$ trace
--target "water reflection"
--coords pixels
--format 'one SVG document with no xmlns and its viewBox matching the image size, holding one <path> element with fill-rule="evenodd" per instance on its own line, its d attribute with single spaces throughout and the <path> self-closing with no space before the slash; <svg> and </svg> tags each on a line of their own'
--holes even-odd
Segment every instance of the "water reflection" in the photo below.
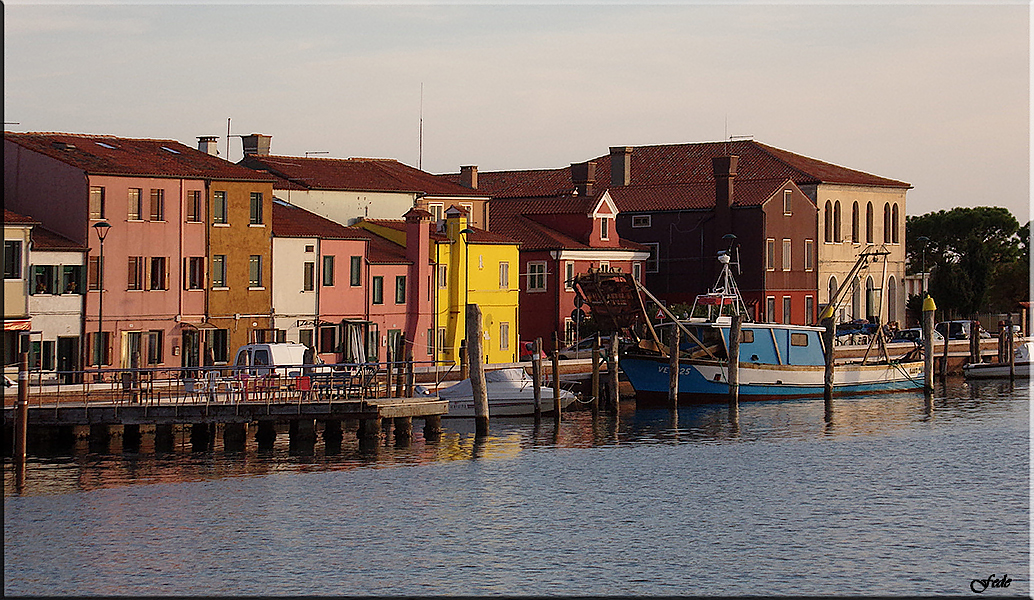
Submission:
<svg viewBox="0 0 1034 600">
<path fill-rule="evenodd" d="M 238 477 L 265 476 L 279 472 L 331 471 L 425 465 L 439 462 L 477 460 L 510 460 L 523 452 L 552 448 L 589 448 L 627 445 L 744 443 L 774 440 L 886 435 L 915 428 L 945 426 L 958 419 L 975 420 L 997 418 L 1003 411 L 1028 413 L 1029 381 L 990 380 L 969 382 L 951 377 L 931 394 L 909 393 L 833 399 L 831 419 L 821 399 L 741 403 L 737 409 L 724 404 L 636 411 L 634 402 L 623 402 L 619 416 L 603 413 L 594 421 L 589 411 L 567 413 L 558 428 L 550 419 L 535 423 L 533 419 L 494 419 L 487 437 L 477 438 L 473 419 L 445 419 L 441 436 L 425 437 L 421 426 L 414 426 L 410 436 L 397 438 L 388 426 L 374 442 L 360 441 L 353 426 L 342 432 L 340 443 L 327 443 L 322 435 L 305 453 L 291 448 L 285 425 L 270 449 L 259 449 L 252 430 L 243 451 L 226 451 L 221 434 L 212 437 L 209 451 L 192 452 L 190 427 L 175 428 L 172 453 L 155 452 L 154 436 L 146 431 L 136 452 L 125 452 L 122 437 L 114 436 L 105 452 L 96 452 L 85 438 L 76 439 L 70 456 L 29 457 L 24 495 L 61 494 L 128 485 L 193 481 Z M 17 494 L 12 463 L 5 459 L 4 497 Z"/>
</svg>

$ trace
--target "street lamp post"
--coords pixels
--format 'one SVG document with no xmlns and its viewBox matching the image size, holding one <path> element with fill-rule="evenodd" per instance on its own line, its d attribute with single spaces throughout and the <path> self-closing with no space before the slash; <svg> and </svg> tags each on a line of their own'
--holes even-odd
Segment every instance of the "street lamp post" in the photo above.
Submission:
<svg viewBox="0 0 1034 600">
<path fill-rule="evenodd" d="M 464 315 L 466 314 L 466 310 L 469 303 L 469 234 L 475 233 L 474 230 L 468 227 L 461 230 L 459 233 L 464 235 L 465 262 L 464 295 Z M 465 326 L 465 339 L 468 339 L 469 344 L 467 327 L 466 326 L 466 320 L 464 320 Z"/>
<path fill-rule="evenodd" d="M 103 358 L 102 355 L 104 349 L 103 342 L 103 291 L 104 284 L 103 280 L 104 266 L 104 241 L 111 227 L 109 223 L 104 220 L 94 224 L 93 227 L 96 232 L 100 242 L 98 271 L 97 275 L 98 279 L 98 290 L 99 294 L 98 309 L 98 337 L 95 346 L 97 354 L 97 369 L 99 378 Z"/>
<path fill-rule="evenodd" d="M 923 243 L 922 250 L 922 271 L 921 278 L 923 297 L 927 297 L 926 282 L 927 278 L 925 264 L 925 256 L 926 248 L 930 240 L 927 236 L 920 236 L 916 240 Z"/>
</svg>

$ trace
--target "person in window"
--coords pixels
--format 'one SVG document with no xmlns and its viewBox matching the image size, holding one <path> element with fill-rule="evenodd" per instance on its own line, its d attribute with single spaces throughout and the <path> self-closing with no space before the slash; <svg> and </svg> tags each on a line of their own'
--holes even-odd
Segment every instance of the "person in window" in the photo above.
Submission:
<svg viewBox="0 0 1034 600">
<path fill-rule="evenodd" d="M 67 283 L 64 292 L 68 294 L 73 294 L 77 292 L 77 283 L 75 279 L 70 279 Z"/>
<path fill-rule="evenodd" d="M 44 275 L 40 274 L 36 276 L 36 286 L 35 293 L 39 294 L 46 293 L 47 291 L 46 279 Z"/>
</svg>

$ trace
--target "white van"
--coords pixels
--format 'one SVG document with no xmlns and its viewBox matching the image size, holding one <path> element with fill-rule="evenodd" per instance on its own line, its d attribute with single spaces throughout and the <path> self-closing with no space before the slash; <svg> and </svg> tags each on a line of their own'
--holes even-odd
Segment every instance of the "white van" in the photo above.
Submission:
<svg viewBox="0 0 1034 600">
<path fill-rule="evenodd" d="M 271 367 L 276 367 L 276 371 L 282 375 L 293 377 L 302 375 L 302 366 L 308 364 L 322 365 L 323 361 L 304 344 L 288 342 L 286 343 L 256 343 L 243 345 L 238 349 L 233 365 L 242 372 L 246 372 L 250 375 L 265 375 L 271 372 Z M 329 367 L 315 367 L 314 370 L 320 371 L 329 370 Z M 308 350 L 310 355 L 305 356 Z"/>
</svg>

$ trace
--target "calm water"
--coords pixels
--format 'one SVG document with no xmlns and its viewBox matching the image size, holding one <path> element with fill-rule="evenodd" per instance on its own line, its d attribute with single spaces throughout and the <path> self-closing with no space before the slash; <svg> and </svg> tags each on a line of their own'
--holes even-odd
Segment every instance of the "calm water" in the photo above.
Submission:
<svg viewBox="0 0 1034 600">
<path fill-rule="evenodd" d="M 618 423 L 604 421 L 594 430 L 586 414 L 572 415 L 556 433 L 550 417 L 537 430 L 530 420 L 493 421 L 489 439 L 475 445 L 472 421 L 445 421 L 446 433 L 438 444 L 425 443 L 417 421 L 411 446 L 397 449 L 390 439 L 374 451 L 361 454 L 347 434 L 340 456 L 291 456 L 283 434 L 273 452 L 230 455 L 220 449 L 193 455 L 185 445 L 174 455 L 118 454 L 32 460 L 24 492 L 15 494 L 10 463 L 5 464 L 4 594 L 341 595 L 573 594 L 692 595 L 775 594 L 891 595 L 970 594 L 970 581 L 1008 574 L 1011 584 L 984 594 L 1029 595 L 1029 384 L 994 382 L 969 385 L 957 379 L 938 391 L 929 407 L 920 394 L 838 400 L 832 424 L 824 423 L 822 401 L 742 404 L 738 429 L 731 428 L 724 405 L 680 410 L 675 428 L 667 411 L 624 411 Z"/>
</svg>

